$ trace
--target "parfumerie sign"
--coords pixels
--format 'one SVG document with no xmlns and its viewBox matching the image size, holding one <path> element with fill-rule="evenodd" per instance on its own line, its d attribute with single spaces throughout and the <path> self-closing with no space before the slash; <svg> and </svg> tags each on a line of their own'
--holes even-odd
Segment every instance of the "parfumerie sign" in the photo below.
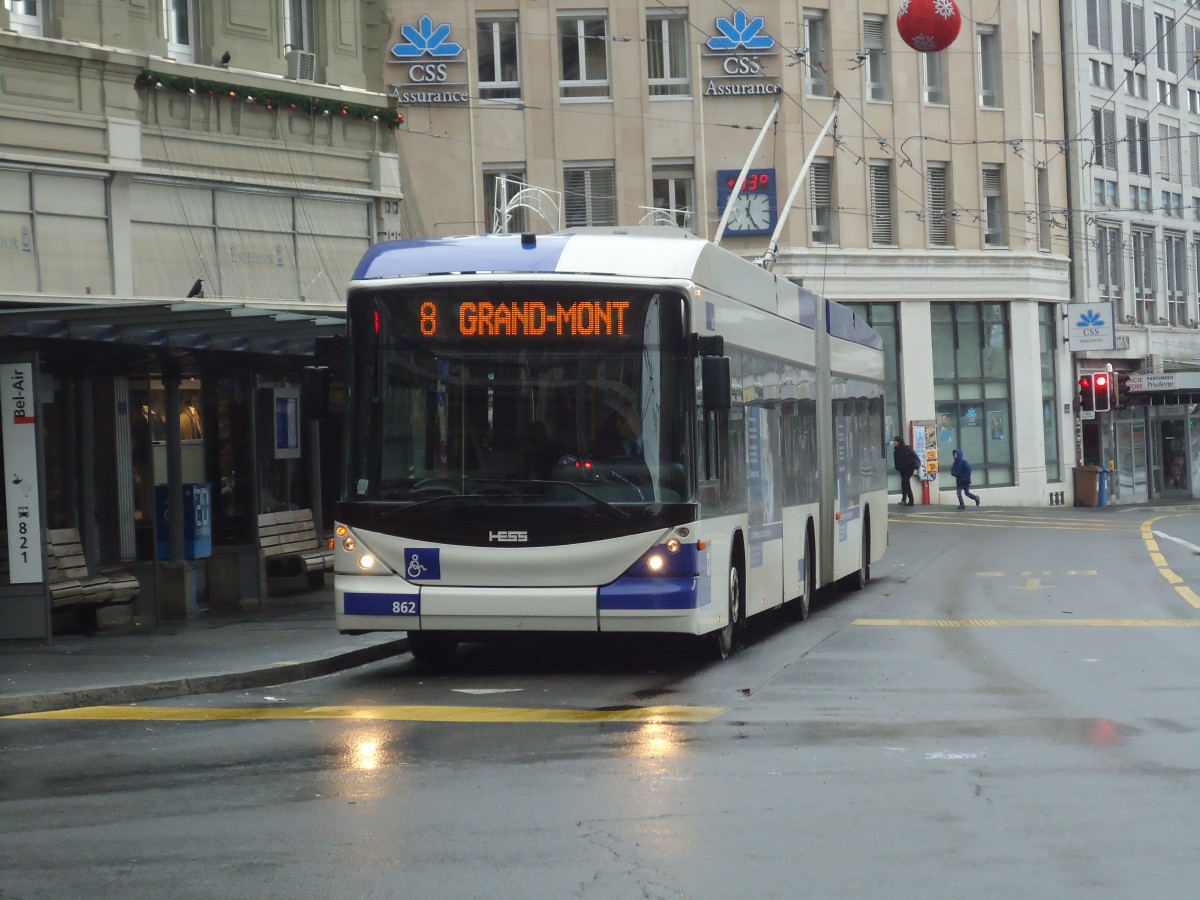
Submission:
<svg viewBox="0 0 1200 900">
<path fill-rule="evenodd" d="M 0 430 L 3 446 L 5 491 L 7 508 L 9 582 L 13 584 L 43 583 L 42 552 L 42 533 L 39 501 L 36 426 L 36 395 L 32 361 L 0 363 L 0 414 L 3 423 Z"/>
</svg>

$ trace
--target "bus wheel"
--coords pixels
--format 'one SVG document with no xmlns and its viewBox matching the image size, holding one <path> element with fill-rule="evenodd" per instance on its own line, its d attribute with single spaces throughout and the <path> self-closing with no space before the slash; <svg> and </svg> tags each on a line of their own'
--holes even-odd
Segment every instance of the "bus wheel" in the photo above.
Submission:
<svg viewBox="0 0 1200 900">
<path fill-rule="evenodd" d="M 740 603 L 740 575 L 736 566 L 731 566 L 729 575 L 728 596 L 725 623 L 723 627 L 712 633 L 710 638 L 714 654 L 718 660 L 724 660 L 732 653 L 734 646 L 735 633 L 737 628 Z"/>
<path fill-rule="evenodd" d="M 438 632 L 417 631 L 407 633 L 409 651 L 418 663 L 433 668 L 441 668 L 450 664 L 456 654 L 458 641 L 450 632 Z"/>
<path fill-rule="evenodd" d="M 810 528 L 806 542 L 805 575 L 804 595 L 792 602 L 794 618 L 799 621 L 804 621 L 808 619 L 811 611 L 811 606 L 816 590 L 816 567 L 815 542 Z"/>
<path fill-rule="evenodd" d="M 856 591 L 864 589 L 871 579 L 870 562 L 871 547 L 870 538 L 870 522 L 869 517 L 864 519 L 860 563 L 858 570 L 845 578 L 845 586 L 852 590 Z"/>
</svg>

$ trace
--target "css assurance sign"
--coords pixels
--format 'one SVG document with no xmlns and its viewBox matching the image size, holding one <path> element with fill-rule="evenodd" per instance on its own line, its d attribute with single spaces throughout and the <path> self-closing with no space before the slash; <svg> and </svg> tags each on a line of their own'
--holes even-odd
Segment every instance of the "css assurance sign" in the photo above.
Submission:
<svg viewBox="0 0 1200 900">
<path fill-rule="evenodd" d="M 1115 348 L 1115 337 L 1111 301 L 1086 303 L 1071 303 L 1067 305 L 1069 350 L 1076 352 L 1091 350 L 1111 350 Z"/>
</svg>

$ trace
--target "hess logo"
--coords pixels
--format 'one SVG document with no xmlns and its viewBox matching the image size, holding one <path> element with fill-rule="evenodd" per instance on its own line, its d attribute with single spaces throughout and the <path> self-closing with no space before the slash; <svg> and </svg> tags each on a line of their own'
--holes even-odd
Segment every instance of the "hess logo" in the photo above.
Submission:
<svg viewBox="0 0 1200 900">
<path fill-rule="evenodd" d="M 524 543 L 528 541 L 528 532 L 524 530 L 508 530 L 504 531 L 489 531 L 489 542 L 516 543 Z"/>
</svg>

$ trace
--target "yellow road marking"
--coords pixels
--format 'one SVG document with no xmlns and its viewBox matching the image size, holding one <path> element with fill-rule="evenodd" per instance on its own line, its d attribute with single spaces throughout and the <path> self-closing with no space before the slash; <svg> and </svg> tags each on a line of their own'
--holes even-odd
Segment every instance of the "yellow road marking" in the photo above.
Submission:
<svg viewBox="0 0 1200 900">
<path fill-rule="evenodd" d="M 1014 589 L 1033 591 L 1041 590 L 1053 587 L 1053 585 L 1042 585 L 1039 577 L 1031 577 L 1026 579 L 1024 585 L 1014 585 Z"/>
<path fill-rule="evenodd" d="M 200 721 L 290 719 L 332 719 L 479 723 L 527 723 L 570 724 L 608 722 L 651 722 L 672 724 L 708 722 L 725 712 L 725 708 L 677 706 L 669 705 L 607 710 L 489 707 L 431 706 L 335 706 L 313 707 L 222 708 L 159 707 L 155 706 L 99 706 L 5 716 L 9 719 L 100 720 L 122 721 Z"/>
<path fill-rule="evenodd" d="M 865 626 L 949 627 L 1051 627 L 1068 626 L 1103 627 L 1200 627 L 1200 619 L 972 619 L 950 620 L 928 619 L 855 619 L 851 624 Z M 1200 597 L 1196 604 L 1200 607 Z"/>
<path fill-rule="evenodd" d="M 1189 587 L 1184 585 L 1176 587 L 1176 592 L 1191 605 L 1196 608 L 1200 609 L 1200 597 Z"/>
</svg>

